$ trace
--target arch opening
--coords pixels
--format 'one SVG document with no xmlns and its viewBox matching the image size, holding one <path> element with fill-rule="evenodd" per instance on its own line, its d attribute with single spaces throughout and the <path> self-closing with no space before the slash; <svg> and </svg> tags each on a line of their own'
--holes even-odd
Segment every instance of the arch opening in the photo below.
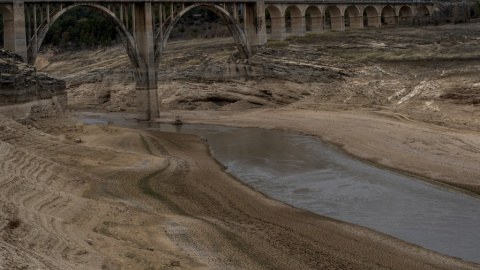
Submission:
<svg viewBox="0 0 480 270">
<path fill-rule="evenodd" d="M 296 36 L 305 36 L 306 28 L 305 23 L 305 19 L 300 10 L 297 6 L 293 5 L 288 7 L 287 7 L 285 11 L 285 24 L 287 33 L 291 33 L 291 35 Z"/>
<path fill-rule="evenodd" d="M 413 22 L 413 12 L 411 8 L 407 6 L 402 6 L 399 10 L 398 16 L 398 20 L 400 24 L 409 24 Z"/>
<path fill-rule="evenodd" d="M 286 36 L 285 21 L 283 18 L 281 10 L 276 6 L 274 5 L 268 5 L 265 10 L 266 10 L 266 19 L 268 13 L 267 27 L 267 29 L 269 24 L 270 26 L 270 31 L 268 31 L 272 34 L 270 35 L 272 40 L 284 40 Z"/>
<path fill-rule="evenodd" d="M 386 6 L 382 9 L 381 14 L 381 21 L 382 25 L 395 25 L 396 23 L 396 14 L 394 8 L 391 6 Z"/>
<path fill-rule="evenodd" d="M 175 26 L 178 22 L 186 13 L 195 8 L 201 7 L 209 10 L 216 14 L 225 25 L 228 29 L 230 33 L 234 40 L 239 52 L 242 59 L 248 59 L 252 54 L 250 46 L 248 42 L 247 35 L 240 26 L 239 22 L 234 18 L 231 15 L 228 11 L 221 7 L 217 5 L 213 4 L 193 4 L 180 11 L 173 19 L 166 29 L 163 34 L 159 32 L 164 30 L 161 27 L 156 34 L 155 41 L 155 65 L 158 66 L 160 61 L 161 56 L 169 38 Z"/>
<path fill-rule="evenodd" d="M 29 58 L 27 62 L 33 65 L 35 63 L 38 51 L 43 44 L 46 36 L 48 32 L 57 20 L 68 11 L 81 6 L 91 9 L 107 19 L 108 22 L 114 25 L 116 31 L 123 43 L 128 56 L 132 65 L 135 70 L 137 75 L 139 75 L 137 69 L 144 65 L 139 57 L 136 49 L 133 45 L 133 36 L 128 31 L 123 24 L 115 15 L 113 12 L 102 6 L 97 4 L 73 4 L 68 6 L 67 6 L 53 14 L 48 24 L 46 20 L 40 24 L 37 40 L 34 40 L 34 37 L 31 37 L 28 43 Z"/>
<path fill-rule="evenodd" d="M 305 14 L 305 30 L 314 33 L 319 33 L 323 32 L 323 21 L 322 14 L 320 10 L 317 6 L 310 6 L 306 9 Z"/>
<path fill-rule="evenodd" d="M 372 6 L 368 6 L 364 9 L 363 16 L 363 22 L 364 26 L 371 27 L 379 27 L 380 25 L 381 24 L 379 15 L 376 8 Z"/>
<path fill-rule="evenodd" d="M 231 37 L 231 35 L 224 23 L 217 15 L 208 9 L 199 6 L 194 8 L 193 8 L 180 17 L 177 23 L 173 28 L 168 38 L 170 42 L 177 40 L 206 39 L 221 37 Z M 239 22 L 243 22 L 243 18 L 238 18 Z"/>
<path fill-rule="evenodd" d="M 350 5 L 345 9 L 344 14 L 345 27 L 352 28 L 363 28 L 363 18 L 360 14 L 360 12 L 356 6 Z"/>
<path fill-rule="evenodd" d="M 417 22 L 421 24 L 425 24 L 429 22 L 430 20 L 430 13 L 427 7 L 425 6 L 419 6 L 416 11 L 416 18 Z"/>
<path fill-rule="evenodd" d="M 344 29 L 344 25 L 342 16 L 340 10 L 337 6 L 329 5 L 325 10 L 325 29 L 336 30 L 342 30 Z"/>
<path fill-rule="evenodd" d="M 59 46 L 63 48 L 69 48 L 73 47 L 78 48 L 89 48 L 97 46 L 109 46 L 121 41 L 112 23 L 111 23 L 96 11 L 90 8 L 82 6 L 78 6 L 67 11 L 54 22 L 50 27 L 41 45 L 42 48 L 46 46 Z M 41 25 L 46 21 L 45 14 L 45 5 L 37 6 L 37 13 L 43 13 L 41 17 L 37 14 L 37 25 Z"/>
</svg>

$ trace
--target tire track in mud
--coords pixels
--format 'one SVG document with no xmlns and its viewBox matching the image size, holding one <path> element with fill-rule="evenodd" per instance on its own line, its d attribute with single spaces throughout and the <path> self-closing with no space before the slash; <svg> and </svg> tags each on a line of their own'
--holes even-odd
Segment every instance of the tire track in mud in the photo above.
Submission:
<svg viewBox="0 0 480 270">
<path fill-rule="evenodd" d="M 190 149 L 187 155 L 180 150 L 189 148 L 188 143 L 184 137 L 173 143 L 173 137 L 161 141 L 166 147 L 170 162 L 169 167 L 163 172 L 151 178 L 148 182 L 150 189 L 164 197 L 168 197 L 176 205 L 181 207 L 182 211 L 173 212 L 177 214 L 187 212 L 186 216 L 174 217 L 166 222 L 167 234 L 175 244 L 192 257 L 205 262 L 210 266 L 216 267 L 215 261 L 219 258 L 221 267 L 235 269 L 235 265 L 250 266 L 261 269 L 354 269 L 371 268 L 407 267 L 421 266 L 425 269 L 444 269 L 449 268 L 433 263 L 431 258 L 442 258 L 442 255 L 434 253 L 418 253 L 413 246 L 367 229 L 322 217 L 272 201 L 266 197 L 251 195 L 256 192 L 237 182 L 233 185 L 227 181 L 223 171 L 223 176 L 207 168 L 213 167 L 212 162 L 203 162 L 207 159 L 199 160 L 198 148 Z M 236 255 L 237 260 L 230 258 L 221 252 L 215 257 L 207 258 L 220 242 L 224 251 L 229 251 Z M 409 262 L 400 259 L 397 253 L 400 249 L 410 258 Z M 466 269 L 476 268 L 467 263 L 459 267 Z M 377 261 L 376 266 L 372 267 L 372 261 Z M 369 235 L 367 239 L 358 235 Z M 241 264 L 234 263 L 241 260 Z"/>
<path fill-rule="evenodd" d="M 31 260 L 34 265 L 30 268 L 59 269 L 80 269 L 71 265 L 66 259 L 81 255 L 85 257 L 98 256 L 89 254 L 83 250 L 91 249 L 82 237 L 71 237 L 79 233 L 69 233 L 66 228 L 75 226 L 67 223 L 62 216 L 69 218 L 72 214 L 67 214 L 71 209 L 80 208 L 71 206 L 75 204 L 81 206 L 84 200 L 70 194 L 57 190 L 55 185 L 67 183 L 65 179 L 61 179 L 64 183 L 51 184 L 60 177 L 65 168 L 58 164 L 8 143 L 0 141 L 0 161 L 2 172 L 0 176 L 0 186 L 3 190 L 0 202 L 12 204 L 18 209 L 18 213 L 10 218 L 19 220 L 20 225 L 18 229 L 12 230 L 1 229 L 0 234 L 7 243 L 13 244 L 15 253 L 3 254 L 7 265 L 12 258 L 19 257 L 26 261 Z M 36 251 L 42 251 L 47 249 L 49 254 L 37 254 Z M 7 228 L 3 223 L 8 222 L 1 220 L 0 227 Z"/>
<path fill-rule="evenodd" d="M 276 269 L 275 265 L 267 258 L 257 254 L 241 236 L 236 231 L 229 228 L 231 224 L 224 219 L 216 217 L 199 216 L 194 213 L 204 205 L 217 202 L 213 197 L 219 196 L 228 202 L 228 198 L 214 189 L 210 189 L 208 195 L 202 192 L 191 199 L 197 204 L 192 210 L 192 205 L 179 202 L 192 191 L 188 184 L 183 183 L 187 178 L 191 178 L 194 173 L 196 178 L 203 173 L 199 171 L 192 172 L 191 161 L 177 157 L 175 151 L 171 153 L 162 147 L 162 154 L 168 157 L 168 165 L 165 169 L 154 172 L 138 180 L 138 188 L 145 194 L 167 205 L 174 214 L 182 217 L 166 221 L 166 232 L 168 237 L 183 251 L 189 256 L 201 262 L 206 262 L 210 269 L 242 269 L 246 259 L 249 265 L 262 265 L 262 269 Z M 225 218 L 241 211 L 230 202 L 228 206 L 218 207 L 225 213 L 221 215 Z M 219 256 L 218 245 L 227 250 L 236 250 L 237 255 Z M 182 146 L 177 141 L 166 139 L 167 143 L 178 148 Z M 208 235 L 210 240 L 208 245 L 205 244 L 205 236 L 198 235 L 199 230 Z M 153 145 L 160 144 L 155 138 L 150 138 Z M 178 219 L 182 220 L 191 226 L 184 225 Z M 205 202 L 198 200 L 200 195 Z M 238 253 L 242 254 L 242 258 L 238 258 Z M 198 167 L 198 163 L 194 162 L 194 166 Z M 197 228 L 192 231 L 192 227 Z"/>
</svg>

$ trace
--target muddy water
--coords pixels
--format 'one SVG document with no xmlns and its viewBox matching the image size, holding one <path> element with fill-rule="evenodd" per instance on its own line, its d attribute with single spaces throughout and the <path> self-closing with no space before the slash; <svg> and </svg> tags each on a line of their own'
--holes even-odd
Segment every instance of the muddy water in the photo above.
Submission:
<svg viewBox="0 0 480 270">
<path fill-rule="evenodd" d="M 174 126 L 133 122 L 129 114 L 89 114 L 78 119 L 85 122 L 103 124 L 110 120 L 113 124 L 136 128 L 159 129 L 164 131 L 197 134 L 207 139 L 215 157 L 229 169 L 226 170 L 254 188 L 274 198 L 295 206 L 326 216 L 371 228 L 436 251 L 480 263 L 480 200 L 447 190 L 407 177 L 371 166 L 355 160 L 324 144 L 315 138 L 282 131 L 200 125 Z"/>
</svg>

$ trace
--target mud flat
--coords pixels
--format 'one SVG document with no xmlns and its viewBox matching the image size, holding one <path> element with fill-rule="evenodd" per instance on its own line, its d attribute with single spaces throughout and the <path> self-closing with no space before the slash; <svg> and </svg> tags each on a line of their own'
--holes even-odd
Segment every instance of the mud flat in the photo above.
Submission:
<svg viewBox="0 0 480 270">
<path fill-rule="evenodd" d="M 34 268 L 55 269 L 160 269 L 179 266 L 185 269 L 344 269 L 478 269 L 478 265 L 430 251 L 377 232 L 303 211 L 271 199 L 251 189 L 224 172 L 224 168 L 211 158 L 207 147 L 201 139 L 195 136 L 141 131 L 107 126 L 83 125 L 67 119 L 42 119 L 23 125 L 3 117 L 0 123 L 0 138 L 2 175 L 0 176 L 2 211 L 0 251 L 1 266 L 6 269 Z"/>
<path fill-rule="evenodd" d="M 226 167 L 226 171 L 253 188 L 273 198 L 299 208 L 321 215 L 370 228 L 441 253 L 480 263 L 480 235 L 476 227 L 480 222 L 480 199 L 449 190 L 400 174 L 366 164 L 339 152 L 330 145 L 323 143 L 313 136 L 308 136 L 286 131 L 268 129 L 231 127 L 215 125 L 189 124 L 177 125 L 143 122 L 137 122 L 133 113 L 125 113 L 81 112 L 75 116 L 81 122 L 178 133 L 199 135 L 207 141 L 213 156 Z"/>
</svg>

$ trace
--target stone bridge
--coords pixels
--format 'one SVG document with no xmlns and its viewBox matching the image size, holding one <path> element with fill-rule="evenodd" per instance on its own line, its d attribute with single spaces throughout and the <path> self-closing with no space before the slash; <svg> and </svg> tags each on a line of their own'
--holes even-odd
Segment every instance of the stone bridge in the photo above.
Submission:
<svg viewBox="0 0 480 270">
<path fill-rule="evenodd" d="M 409 24 L 415 21 L 428 20 L 433 12 L 435 2 L 422 0 L 408 1 L 382 0 L 325 0 L 168 0 L 69 0 L 0 0 L 0 11 L 3 15 L 4 25 L 4 45 L 5 49 L 15 52 L 30 64 L 34 64 L 39 50 L 48 31 L 54 22 L 67 11 L 79 6 L 85 6 L 98 12 L 114 25 L 124 45 L 134 71 L 136 84 L 136 103 L 139 120 L 149 120 L 159 117 L 157 85 L 158 68 L 161 57 L 171 32 L 177 21 L 192 8 L 201 7 L 211 10 L 223 21 L 233 37 L 241 57 L 247 59 L 254 53 L 256 48 L 267 43 L 267 27 L 271 39 L 282 40 L 286 38 L 288 28 L 293 36 L 304 36 L 308 31 L 319 33 L 328 30 L 342 30 L 347 28 L 379 27 L 383 24 Z"/>
</svg>

